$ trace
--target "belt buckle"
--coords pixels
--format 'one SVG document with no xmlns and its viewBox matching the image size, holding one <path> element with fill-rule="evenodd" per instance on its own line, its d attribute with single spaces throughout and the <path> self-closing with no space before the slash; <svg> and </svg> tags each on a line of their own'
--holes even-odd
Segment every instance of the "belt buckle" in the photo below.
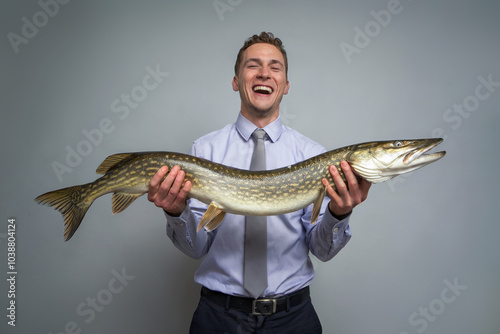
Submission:
<svg viewBox="0 0 500 334">
<path fill-rule="evenodd" d="M 257 299 L 252 301 L 252 314 L 255 315 L 271 315 L 275 313 L 276 313 L 277 301 L 276 299 Z"/>
</svg>

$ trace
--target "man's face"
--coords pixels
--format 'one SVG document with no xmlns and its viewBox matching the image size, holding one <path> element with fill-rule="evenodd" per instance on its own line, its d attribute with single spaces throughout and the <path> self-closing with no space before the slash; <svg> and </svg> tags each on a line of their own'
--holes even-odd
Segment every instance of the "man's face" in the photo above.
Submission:
<svg viewBox="0 0 500 334">
<path fill-rule="evenodd" d="M 282 54 L 275 46 L 265 43 L 258 43 L 250 46 L 245 52 L 240 67 L 238 76 L 235 76 L 232 83 L 234 91 L 239 91 L 242 103 L 241 108 L 242 113 L 246 116 L 250 114 L 255 116 L 262 117 L 274 115 L 277 117 L 279 113 L 279 105 L 283 96 L 288 93 L 289 83 L 287 80 L 284 59 Z"/>
</svg>

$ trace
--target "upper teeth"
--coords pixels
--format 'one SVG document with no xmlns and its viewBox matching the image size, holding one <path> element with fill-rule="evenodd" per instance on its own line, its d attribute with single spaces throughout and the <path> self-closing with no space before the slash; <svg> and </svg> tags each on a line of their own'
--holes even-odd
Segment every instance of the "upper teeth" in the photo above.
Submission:
<svg viewBox="0 0 500 334">
<path fill-rule="evenodd" d="M 255 86 L 253 89 L 253 91 L 266 91 L 270 93 L 272 93 L 272 89 L 270 87 L 264 86 Z"/>
</svg>

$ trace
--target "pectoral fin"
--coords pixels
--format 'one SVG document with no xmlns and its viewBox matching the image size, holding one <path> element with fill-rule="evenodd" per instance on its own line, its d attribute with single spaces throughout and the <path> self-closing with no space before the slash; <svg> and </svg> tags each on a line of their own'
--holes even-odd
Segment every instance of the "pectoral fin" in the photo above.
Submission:
<svg viewBox="0 0 500 334">
<path fill-rule="evenodd" d="M 312 213 L 311 218 L 311 224 L 315 223 L 317 220 L 318 219 L 322 204 L 324 197 L 325 197 L 326 187 L 324 187 L 318 191 L 318 195 L 316 199 L 314 201 Z"/>
<path fill-rule="evenodd" d="M 217 228 L 223 220 L 226 213 L 219 208 L 217 206 L 214 202 L 212 202 L 198 224 L 197 231 L 198 232 L 204 227 L 207 231 L 211 231 Z"/>
</svg>

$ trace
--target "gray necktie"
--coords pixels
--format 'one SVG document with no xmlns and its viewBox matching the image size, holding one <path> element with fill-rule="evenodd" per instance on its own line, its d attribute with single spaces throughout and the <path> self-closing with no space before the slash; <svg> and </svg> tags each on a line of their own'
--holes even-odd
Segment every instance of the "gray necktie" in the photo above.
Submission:
<svg viewBox="0 0 500 334">
<path fill-rule="evenodd" d="M 255 298 L 260 297 L 266 289 L 268 284 L 267 279 L 267 216 L 246 216 L 245 233 L 244 268 L 244 288 Z M 255 142 L 255 148 L 252 157 L 250 170 L 266 170 L 266 165 L 264 139 L 266 132 L 262 129 L 258 129 L 251 135 Z"/>
</svg>

